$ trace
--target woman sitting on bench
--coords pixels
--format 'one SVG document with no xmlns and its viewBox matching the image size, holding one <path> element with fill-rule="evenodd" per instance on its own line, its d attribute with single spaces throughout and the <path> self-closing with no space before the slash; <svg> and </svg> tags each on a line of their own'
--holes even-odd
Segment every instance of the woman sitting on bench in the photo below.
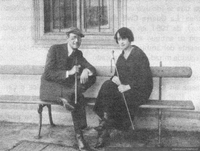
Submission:
<svg viewBox="0 0 200 151">
<path fill-rule="evenodd" d="M 128 130 L 131 125 L 132 120 L 139 106 L 147 101 L 152 91 L 153 86 L 151 70 L 150 71 L 149 60 L 145 54 L 140 48 L 136 46 L 130 44 L 135 40 L 133 34 L 131 30 L 125 27 L 119 29 L 116 33 L 114 37 L 122 52 L 119 57 L 116 63 L 116 70 L 114 75 L 111 79 L 104 82 L 99 92 L 94 108 L 95 113 L 101 118 L 99 125 L 96 129 L 98 131 L 98 135 L 97 142 L 95 146 L 97 148 L 103 147 L 105 144 L 105 139 L 109 137 L 108 129 L 113 128 L 113 127 L 119 130 Z M 125 101 L 128 105 L 126 107 Z"/>
</svg>

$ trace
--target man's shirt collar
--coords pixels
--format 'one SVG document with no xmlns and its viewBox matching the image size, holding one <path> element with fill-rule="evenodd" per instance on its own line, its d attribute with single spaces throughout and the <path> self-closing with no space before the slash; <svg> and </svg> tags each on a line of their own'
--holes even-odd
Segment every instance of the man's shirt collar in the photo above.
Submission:
<svg viewBox="0 0 200 151">
<path fill-rule="evenodd" d="M 68 56 L 70 56 L 74 50 L 73 50 L 69 44 L 67 44 L 68 50 Z"/>
</svg>

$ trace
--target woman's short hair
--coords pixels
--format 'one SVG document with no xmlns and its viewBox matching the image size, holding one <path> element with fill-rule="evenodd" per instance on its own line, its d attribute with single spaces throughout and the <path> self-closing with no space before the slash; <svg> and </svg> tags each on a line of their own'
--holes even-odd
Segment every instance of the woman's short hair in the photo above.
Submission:
<svg viewBox="0 0 200 151">
<path fill-rule="evenodd" d="M 128 38 L 129 42 L 135 41 L 134 40 L 134 36 L 132 32 L 129 28 L 125 27 L 121 27 L 123 28 L 117 29 L 119 30 L 115 33 L 114 38 L 115 39 L 117 44 L 118 44 L 118 40 L 117 36 L 118 32 L 120 36 L 122 39 Z"/>
</svg>

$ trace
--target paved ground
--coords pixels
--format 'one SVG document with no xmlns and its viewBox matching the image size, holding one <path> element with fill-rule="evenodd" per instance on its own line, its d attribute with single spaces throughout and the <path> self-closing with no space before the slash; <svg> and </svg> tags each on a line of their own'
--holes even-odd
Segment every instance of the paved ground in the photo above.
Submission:
<svg viewBox="0 0 200 151">
<path fill-rule="evenodd" d="M 43 125 L 41 134 L 43 138 L 37 139 L 33 137 L 37 135 L 38 129 L 36 124 L 11 123 L 6 122 L 0 122 L 0 151 L 7 151 L 12 149 L 16 146 L 21 142 L 34 142 L 38 143 L 39 142 L 44 144 L 48 143 L 60 146 L 64 146 L 68 150 L 76 151 L 75 143 L 73 127 L 71 126 L 63 126 L 49 127 L 49 125 Z M 155 147 L 158 141 L 157 136 L 157 130 L 146 130 L 142 130 L 130 131 L 126 132 L 122 132 L 114 130 L 111 133 L 111 137 L 109 142 L 108 140 L 107 146 L 112 147 Z M 162 137 L 162 142 L 165 147 L 200 147 L 200 132 L 183 132 L 171 131 L 163 130 Z M 86 129 L 84 134 L 86 139 L 92 148 L 95 144 L 97 132 L 92 128 Z M 98 151 L 103 151 L 106 149 L 102 149 Z M 27 149 L 26 151 L 28 151 L 28 147 Z"/>
</svg>

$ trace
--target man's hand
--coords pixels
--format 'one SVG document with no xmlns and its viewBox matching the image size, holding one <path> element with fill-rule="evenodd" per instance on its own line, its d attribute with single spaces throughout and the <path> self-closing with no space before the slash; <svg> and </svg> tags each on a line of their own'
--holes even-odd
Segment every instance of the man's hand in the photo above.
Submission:
<svg viewBox="0 0 200 151">
<path fill-rule="evenodd" d="M 68 72 L 69 75 L 74 75 L 74 74 L 79 72 L 79 68 L 82 67 L 80 65 L 77 65 L 73 66 L 74 67 L 70 70 Z"/>
<path fill-rule="evenodd" d="M 131 89 L 129 85 L 124 85 L 122 84 L 118 86 L 118 90 L 122 93 Z"/>
<path fill-rule="evenodd" d="M 113 82 L 119 86 L 121 83 L 118 77 L 116 76 L 115 75 L 112 79 Z"/>
<path fill-rule="evenodd" d="M 88 80 L 88 78 L 89 74 L 87 69 L 84 69 L 81 74 L 80 77 L 80 82 L 81 84 L 85 84 Z"/>
</svg>

